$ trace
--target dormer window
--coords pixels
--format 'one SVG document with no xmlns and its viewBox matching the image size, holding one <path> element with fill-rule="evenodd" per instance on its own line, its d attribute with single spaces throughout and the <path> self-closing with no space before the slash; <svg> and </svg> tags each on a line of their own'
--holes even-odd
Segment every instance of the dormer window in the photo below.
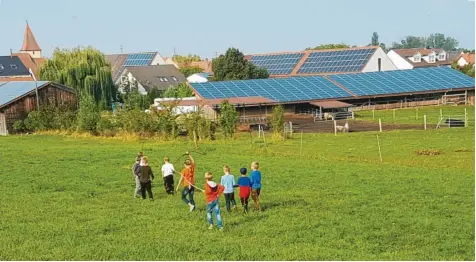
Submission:
<svg viewBox="0 0 476 262">
<path fill-rule="evenodd" d="M 431 63 L 435 63 L 435 57 L 436 59 L 435 54 L 436 53 L 433 53 L 429 54 L 428 58 L 428 62 Z"/>
<path fill-rule="evenodd" d="M 1 63 L 0 65 L 0 70 L 3 70 L 4 68 L 4 67 Z"/>
<path fill-rule="evenodd" d="M 414 62 L 421 62 L 421 55 L 422 54 L 418 53 L 414 55 L 413 58 Z"/>
<path fill-rule="evenodd" d="M 446 57 L 445 53 L 440 53 L 438 57 L 438 60 L 442 61 L 446 59 Z"/>
<path fill-rule="evenodd" d="M 18 68 L 17 65 L 13 64 L 10 65 L 11 69 L 17 70 L 16 69 Z"/>
</svg>

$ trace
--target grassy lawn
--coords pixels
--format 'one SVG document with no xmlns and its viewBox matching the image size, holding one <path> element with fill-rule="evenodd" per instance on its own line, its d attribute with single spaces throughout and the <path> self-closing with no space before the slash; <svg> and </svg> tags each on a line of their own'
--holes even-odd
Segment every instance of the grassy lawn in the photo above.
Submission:
<svg viewBox="0 0 476 262">
<path fill-rule="evenodd" d="M 376 121 L 380 118 L 383 123 L 418 124 L 424 125 L 424 115 L 427 115 L 427 124 L 437 124 L 440 119 L 440 108 L 444 117 L 449 117 L 464 120 L 465 107 L 468 115 L 468 123 L 470 126 L 474 126 L 475 120 L 475 106 L 425 106 L 427 107 L 411 108 L 395 109 L 395 119 L 394 117 L 394 109 L 386 110 L 376 110 L 373 112 L 370 110 L 356 111 L 355 115 L 357 119 L 362 120 Z"/>
<path fill-rule="evenodd" d="M 178 196 L 166 196 L 159 174 L 162 156 L 168 155 L 174 160 L 182 153 L 192 147 L 191 142 L 125 141 L 39 135 L 1 137 L 0 166 L 0 260 L 475 260 L 474 169 L 474 130 L 469 128 L 422 131 L 400 131 L 380 133 L 383 160 L 380 164 L 375 133 L 319 134 L 304 134 L 302 151 L 299 135 L 284 142 L 273 141 L 267 136 L 266 144 L 255 142 L 252 147 L 247 133 L 232 141 L 203 142 L 195 155 L 197 163 L 197 185 L 204 186 L 203 172 L 211 170 L 219 182 L 223 164 L 230 165 L 235 176 L 239 168 L 256 160 L 261 163 L 263 178 L 262 200 L 264 212 L 244 215 L 240 212 L 227 214 L 224 210 L 224 199 L 220 198 L 225 232 L 207 230 L 204 195 L 196 192 L 197 211 L 192 214 Z M 156 198 L 154 202 L 131 198 L 134 188 L 130 170 L 136 153 L 142 149 L 151 158 L 151 165 L 157 176 L 153 190 Z M 429 156 L 415 154 L 420 150 L 435 150 L 442 154 Z"/>
</svg>

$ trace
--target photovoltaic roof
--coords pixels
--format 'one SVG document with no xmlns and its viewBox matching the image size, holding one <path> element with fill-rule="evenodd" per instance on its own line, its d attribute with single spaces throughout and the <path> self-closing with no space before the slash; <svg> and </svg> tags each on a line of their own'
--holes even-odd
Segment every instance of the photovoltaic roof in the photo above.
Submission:
<svg viewBox="0 0 476 262">
<path fill-rule="evenodd" d="M 264 97 L 279 102 L 291 102 L 326 99 L 405 93 L 415 93 L 460 88 L 474 88 L 474 79 L 453 69 L 445 67 L 437 67 L 433 68 L 422 68 L 410 70 L 400 70 L 380 72 L 335 75 L 329 76 L 308 76 L 252 80 L 244 80 L 200 83 L 191 83 L 191 85 L 200 96 L 205 99 L 212 99 L 242 97 Z"/>
<path fill-rule="evenodd" d="M 251 62 L 257 66 L 266 68 L 269 74 L 274 75 L 290 74 L 302 58 L 304 55 L 304 53 L 297 53 L 293 54 L 281 54 L 273 55 L 251 56 Z"/>
<path fill-rule="evenodd" d="M 20 81 L 18 82 L 0 82 L 0 106 L 4 105 L 11 101 L 32 91 L 36 88 L 36 85 L 34 81 Z M 40 87 L 48 83 L 47 81 L 38 81 L 37 83 L 39 88 Z"/>
</svg>

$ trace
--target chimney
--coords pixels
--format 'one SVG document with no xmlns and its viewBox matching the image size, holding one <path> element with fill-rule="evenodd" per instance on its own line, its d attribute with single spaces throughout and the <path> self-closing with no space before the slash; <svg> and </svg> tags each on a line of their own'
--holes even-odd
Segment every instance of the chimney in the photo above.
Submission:
<svg viewBox="0 0 476 262">
<path fill-rule="evenodd" d="M 11 48 L 10 51 L 11 58 L 13 58 L 13 53 Z"/>
</svg>

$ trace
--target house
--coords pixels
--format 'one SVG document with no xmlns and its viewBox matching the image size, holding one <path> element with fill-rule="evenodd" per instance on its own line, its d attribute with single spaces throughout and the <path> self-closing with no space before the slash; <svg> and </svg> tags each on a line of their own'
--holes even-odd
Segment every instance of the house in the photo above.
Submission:
<svg viewBox="0 0 476 262">
<path fill-rule="evenodd" d="M 197 67 L 201 68 L 203 73 L 208 73 L 209 75 L 209 77 L 213 77 L 213 74 L 212 61 L 210 61 L 207 59 L 205 59 L 205 60 L 193 62 L 190 63 L 190 67 Z"/>
<path fill-rule="evenodd" d="M 390 59 L 395 66 L 400 70 L 405 69 L 410 69 L 422 67 L 451 66 L 453 60 L 449 53 L 442 49 L 435 49 L 415 48 L 410 49 L 398 49 L 390 50 L 387 54 Z"/>
<path fill-rule="evenodd" d="M 121 75 L 123 70 L 127 67 L 143 66 L 154 65 L 165 65 L 166 62 L 161 55 L 157 52 L 142 52 L 138 53 L 120 54 L 105 55 L 106 60 L 108 61 L 111 66 L 112 74 L 113 81 L 116 82 Z"/>
<path fill-rule="evenodd" d="M 171 86 L 176 86 L 179 84 L 187 82 L 185 77 L 174 65 L 152 65 L 148 66 L 125 66 L 121 74 L 117 79 L 115 83 L 119 88 L 119 92 L 124 92 L 125 88 L 137 88 L 141 94 L 147 94 L 150 90 L 154 88 L 160 91 L 164 91 Z"/>
<path fill-rule="evenodd" d="M 50 82 L 44 81 L 40 81 L 36 82 L 32 81 L 18 81 L 16 82 L 0 82 L 0 135 L 5 135 L 12 130 L 13 123 L 18 120 L 22 120 L 26 118 L 29 112 L 37 110 L 38 105 L 40 108 L 45 105 L 54 106 L 58 106 L 67 104 L 75 106 L 77 103 L 75 91 L 71 88 Z M 37 102 L 37 92 L 39 100 Z"/>
<path fill-rule="evenodd" d="M 457 63 L 459 67 L 463 67 L 469 64 L 472 64 L 474 68 L 475 60 L 475 53 L 463 53 L 458 57 L 457 62 Z"/>
<path fill-rule="evenodd" d="M 165 64 L 169 65 L 173 65 L 178 69 L 180 69 L 180 66 L 176 63 L 174 62 L 172 58 L 168 57 L 163 57 L 163 59 L 165 62 Z"/>
<path fill-rule="evenodd" d="M 271 78 L 297 76 L 322 75 L 348 73 L 370 72 L 396 70 L 396 68 L 382 49 L 376 46 L 335 49 L 315 50 L 310 50 L 295 52 L 287 52 L 245 55 L 245 58 L 257 66 L 266 68 Z"/>
<path fill-rule="evenodd" d="M 186 78 L 189 83 L 202 83 L 207 82 L 209 81 L 210 75 L 209 73 L 196 73 L 194 74 L 193 74 Z"/>
<path fill-rule="evenodd" d="M 42 57 L 42 51 L 37 42 L 34 36 L 28 23 L 27 23 L 24 35 L 23 43 L 19 53 L 12 53 L 8 56 L 0 56 L 0 81 L 32 81 L 33 79 L 29 71 L 29 68 L 36 76 L 39 68 L 47 59 Z"/>
</svg>

